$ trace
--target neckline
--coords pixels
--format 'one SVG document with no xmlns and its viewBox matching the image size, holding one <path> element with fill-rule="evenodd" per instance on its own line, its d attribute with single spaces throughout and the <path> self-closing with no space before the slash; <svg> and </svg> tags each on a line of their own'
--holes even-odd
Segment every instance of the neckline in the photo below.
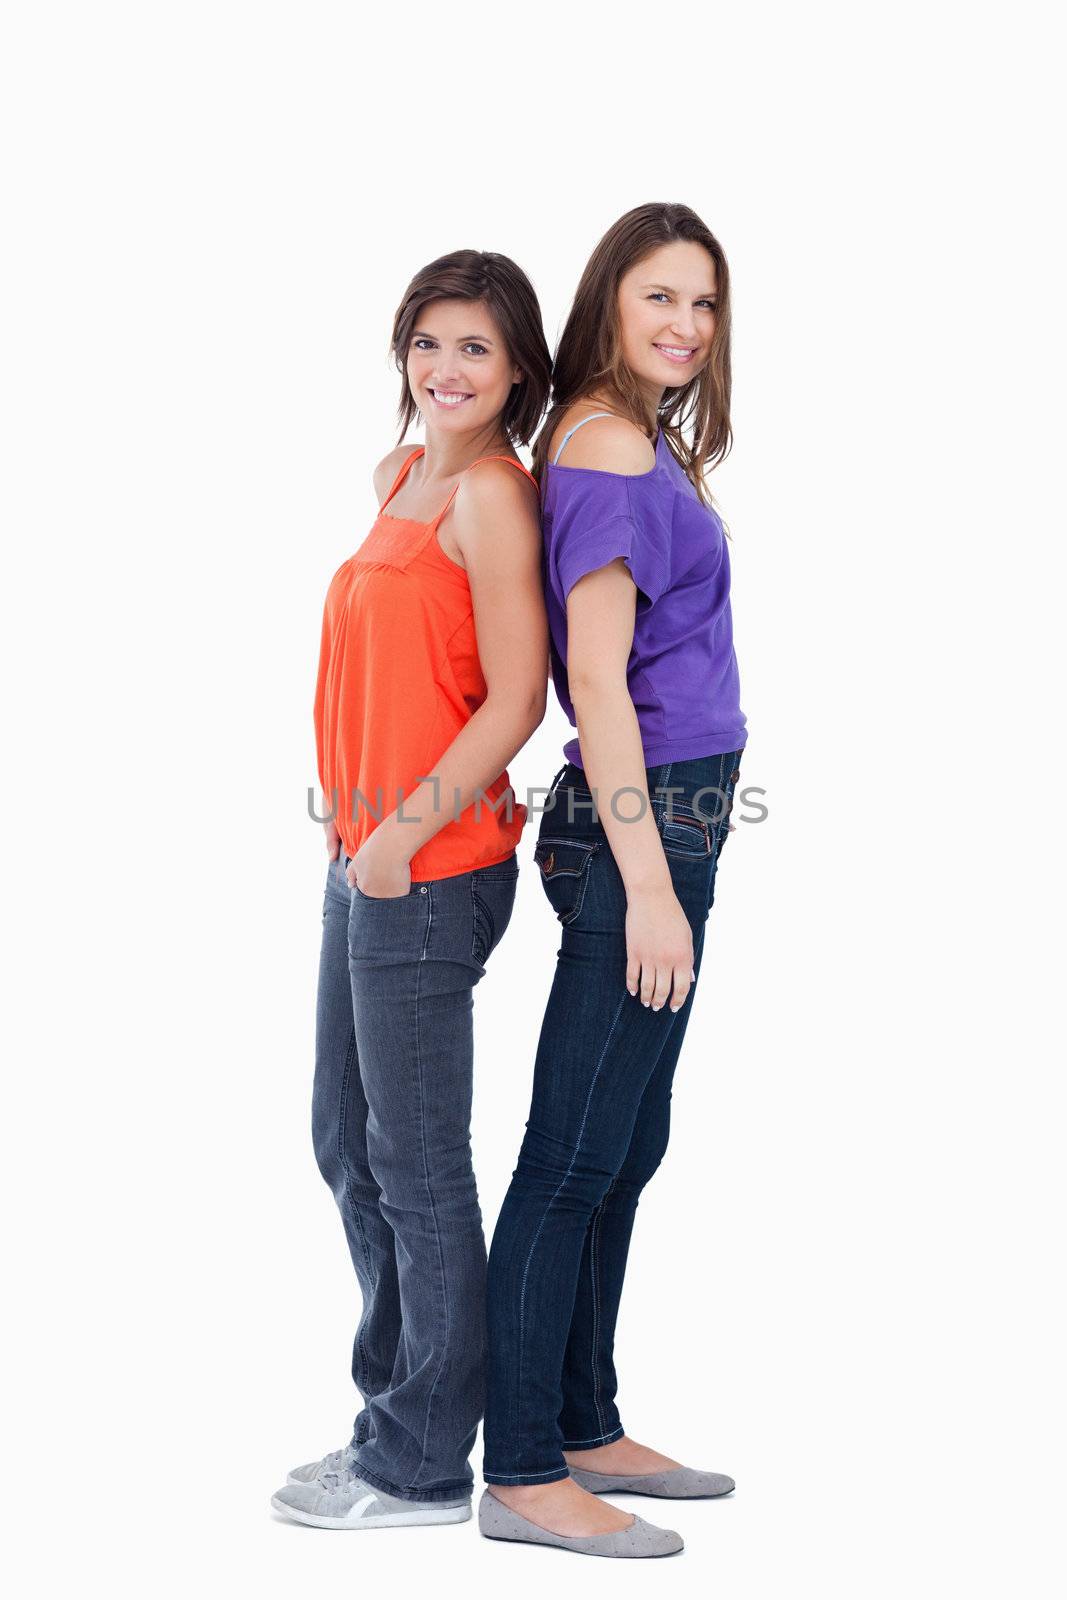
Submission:
<svg viewBox="0 0 1067 1600">
<path fill-rule="evenodd" d="M 440 511 L 432 519 L 424 520 L 398 516 L 383 509 L 399 490 L 406 478 L 412 464 L 425 454 L 425 444 L 416 448 L 403 464 L 399 475 L 378 513 L 378 519 L 385 519 L 399 524 L 404 523 L 420 528 L 428 528 L 436 526 L 450 506 L 459 486 L 457 482 Z M 474 466 L 488 460 L 499 459 L 511 461 L 530 477 L 529 470 L 519 458 L 496 454 L 478 458 L 462 471 L 460 478 Z M 446 552 L 442 552 L 454 566 L 458 566 Z"/>
<path fill-rule="evenodd" d="M 635 474 L 614 472 L 610 470 L 586 467 L 576 467 L 550 461 L 546 463 L 546 470 L 550 471 L 591 474 L 599 477 L 616 478 L 630 482 L 648 479 L 657 472 L 660 465 L 660 446 L 664 439 L 663 429 L 659 428 L 654 448 L 655 452 L 655 460 L 653 466 L 642 473 Z"/>
<path fill-rule="evenodd" d="M 434 518 L 425 521 L 406 517 L 400 517 L 381 509 L 378 514 L 379 519 L 392 521 L 399 524 L 404 523 L 417 527 L 427 527 L 431 526 L 442 517 L 447 506 Z"/>
<path fill-rule="evenodd" d="M 435 518 L 425 521 L 418 519 L 403 517 L 387 512 L 384 508 L 399 490 L 408 475 L 410 468 L 416 460 L 425 454 L 425 445 L 415 448 L 405 460 L 390 491 L 378 512 L 378 520 L 388 520 L 398 524 L 404 523 L 421 528 L 429 527 L 442 516 L 451 500 L 451 495 L 442 510 Z"/>
</svg>

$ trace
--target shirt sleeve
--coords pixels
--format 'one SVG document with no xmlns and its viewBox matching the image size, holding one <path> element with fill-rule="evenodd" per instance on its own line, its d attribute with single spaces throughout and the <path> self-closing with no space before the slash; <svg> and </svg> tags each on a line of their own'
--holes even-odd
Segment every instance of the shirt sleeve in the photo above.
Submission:
<svg viewBox="0 0 1067 1600">
<path fill-rule="evenodd" d="M 551 558 L 558 596 L 563 604 L 577 580 L 619 558 L 623 559 L 640 593 L 651 604 L 666 590 L 669 580 L 669 542 L 656 522 L 636 515 L 626 496 L 625 479 L 612 475 L 588 473 L 579 480 L 568 480 L 554 507 L 551 538 Z M 599 477 L 612 480 L 603 486 L 588 481 Z"/>
</svg>

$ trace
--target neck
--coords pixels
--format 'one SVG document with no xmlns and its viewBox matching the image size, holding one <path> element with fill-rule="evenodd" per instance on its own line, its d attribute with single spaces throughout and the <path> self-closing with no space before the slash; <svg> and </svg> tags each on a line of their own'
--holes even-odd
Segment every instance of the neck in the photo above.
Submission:
<svg viewBox="0 0 1067 1600">
<path fill-rule="evenodd" d="M 421 463 L 423 481 L 454 478 L 482 456 L 498 453 L 511 453 L 495 419 L 489 426 L 471 432 L 455 433 L 449 430 L 439 430 L 430 423 L 426 423 L 424 453 Z"/>
<path fill-rule="evenodd" d="M 662 387 L 650 386 L 638 381 L 639 392 L 646 408 L 645 424 L 654 440 L 658 430 L 658 411 L 665 391 Z M 584 397 L 584 403 L 597 407 L 604 407 L 623 417 L 628 414 L 628 410 L 620 396 L 612 390 L 599 390 Z"/>
<path fill-rule="evenodd" d="M 648 414 L 654 426 L 656 422 L 665 392 L 664 386 L 637 379 L 637 386 L 648 408 Z"/>
</svg>

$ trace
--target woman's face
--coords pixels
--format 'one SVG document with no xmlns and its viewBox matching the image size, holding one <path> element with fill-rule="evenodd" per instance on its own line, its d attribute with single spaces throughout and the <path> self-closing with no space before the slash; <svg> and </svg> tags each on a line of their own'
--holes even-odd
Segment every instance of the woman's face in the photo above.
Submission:
<svg viewBox="0 0 1067 1600">
<path fill-rule="evenodd" d="M 407 377 L 415 402 L 429 426 L 449 431 L 466 432 L 494 427 L 508 400 L 512 386 L 522 378 L 522 371 L 511 359 L 498 325 L 485 303 L 443 298 L 425 305 L 418 314 L 406 357 Z"/>
<path fill-rule="evenodd" d="M 623 359 L 647 395 L 658 402 L 665 388 L 683 386 L 698 374 L 709 358 L 715 325 L 717 283 L 714 259 L 702 245 L 687 241 L 675 241 L 661 247 L 629 269 L 619 283 L 618 304 Z"/>
</svg>

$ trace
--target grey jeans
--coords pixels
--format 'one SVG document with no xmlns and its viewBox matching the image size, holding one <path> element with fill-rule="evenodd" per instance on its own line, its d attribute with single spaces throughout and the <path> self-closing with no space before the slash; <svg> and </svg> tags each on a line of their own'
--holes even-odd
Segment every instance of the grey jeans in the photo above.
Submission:
<svg viewBox="0 0 1067 1600">
<path fill-rule="evenodd" d="M 364 1303 L 353 1347 L 352 1373 L 364 1403 L 356 1418 L 352 1440 L 359 1476 L 390 1494 L 415 1501 L 453 1500 L 473 1490 L 469 1459 L 484 1403 L 486 1251 L 470 1149 L 473 1060 L 473 991 L 512 914 L 518 870 L 516 857 L 474 872 L 412 885 L 406 896 L 376 900 L 348 886 L 344 852 L 327 870 L 319 975 L 312 1122 L 316 1161 L 337 1202 Z"/>
</svg>

